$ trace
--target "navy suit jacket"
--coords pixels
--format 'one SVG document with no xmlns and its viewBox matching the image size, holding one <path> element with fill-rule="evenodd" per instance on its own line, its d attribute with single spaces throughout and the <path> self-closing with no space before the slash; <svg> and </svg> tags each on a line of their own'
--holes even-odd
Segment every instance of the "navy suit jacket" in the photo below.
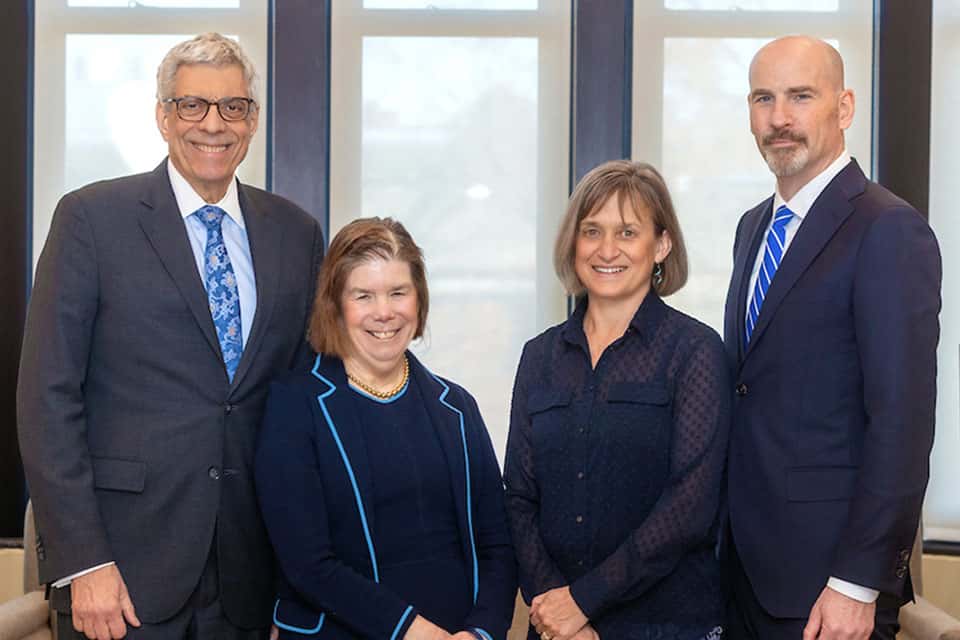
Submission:
<svg viewBox="0 0 960 640">
<path fill-rule="evenodd" d="M 371 474 L 363 433 L 357 420 L 342 360 L 318 355 L 311 371 L 288 376 L 271 386 L 256 456 L 255 472 L 258 497 L 282 573 L 274 620 L 280 628 L 322 638 L 401 638 L 417 613 L 414 607 L 379 583 L 373 520 Z M 516 567 L 503 504 L 503 485 L 493 448 L 474 399 L 464 389 L 429 372 L 412 354 L 408 354 L 411 378 L 418 384 L 447 460 L 456 506 L 463 551 L 473 583 L 474 607 L 463 627 L 480 629 L 486 639 L 504 638 L 510 625 L 517 586 Z"/>
<path fill-rule="evenodd" d="M 729 516 L 735 546 L 760 604 L 775 617 L 805 618 L 830 576 L 875 589 L 904 601 L 913 597 L 908 564 L 928 477 L 929 455 L 933 440 L 941 266 L 937 241 L 924 219 L 908 204 L 866 178 L 854 160 L 834 178 L 807 213 L 770 286 L 749 345 L 744 346 L 744 327 L 750 275 L 771 215 L 772 197 L 746 213 L 738 225 L 734 250 L 734 269 L 726 304 L 725 343 L 735 368 L 736 396 L 729 459 Z"/>
</svg>

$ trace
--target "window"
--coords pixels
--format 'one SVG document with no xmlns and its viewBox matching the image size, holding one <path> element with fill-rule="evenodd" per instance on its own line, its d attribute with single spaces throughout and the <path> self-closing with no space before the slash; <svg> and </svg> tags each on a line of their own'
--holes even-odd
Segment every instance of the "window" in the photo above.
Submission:
<svg viewBox="0 0 960 640">
<path fill-rule="evenodd" d="M 790 0 L 665 0 L 664 5 L 667 9 L 676 10 L 707 11 L 764 11 L 771 12 L 776 11 L 797 12 L 838 12 L 840 0 L 809 0 L 802 2 Z"/>
<path fill-rule="evenodd" d="M 563 320 L 566 300 L 553 273 L 551 255 L 556 226 L 565 208 L 568 169 L 570 4 L 563 0 L 517 1 L 429 2 L 439 8 L 389 12 L 364 10 L 371 6 L 421 6 L 425 3 L 345 0 L 333 3 L 330 235 L 357 216 L 392 216 L 402 221 L 425 252 L 431 295 L 431 309 L 426 339 L 414 349 L 431 369 L 462 384 L 476 396 L 501 460 L 505 445 L 512 382 L 523 343 L 549 325 Z M 443 11 L 443 7 L 489 8 L 483 12 Z M 524 14 L 503 10 L 507 5 L 533 8 Z"/>
<path fill-rule="evenodd" d="M 960 174 L 960 162 L 956 150 L 960 144 L 960 138 L 955 123 L 955 115 L 960 109 L 960 86 L 956 81 L 956 70 L 960 64 L 960 0 L 935 0 L 933 24 L 930 187 L 930 222 L 939 240 L 943 264 L 942 301 L 938 363 L 938 388 L 935 441 L 931 461 L 931 476 L 924 509 L 924 539 L 960 542 L 960 501 L 957 496 L 957 488 L 960 484 L 960 403 L 960 267 L 960 223 L 956 211 L 956 176 Z"/>
<path fill-rule="evenodd" d="M 363 9 L 414 9 L 437 10 L 536 10 L 538 6 L 538 0 L 363 0 Z"/>
</svg>

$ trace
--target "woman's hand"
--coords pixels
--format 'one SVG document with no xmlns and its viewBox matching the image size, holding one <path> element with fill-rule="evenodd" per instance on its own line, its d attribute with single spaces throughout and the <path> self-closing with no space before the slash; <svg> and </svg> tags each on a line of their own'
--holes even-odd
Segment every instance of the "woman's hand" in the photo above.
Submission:
<svg viewBox="0 0 960 640">
<path fill-rule="evenodd" d="M 448 640 L 454 637 L 445 630 L 429 621 L 429 620 L 418 614 L 404 636 L 404 640 Z"/>
<path fill-rule="evenodd" d="M 550 590 L 535 597 L 532 601 L 530 612 L 530 618 L 535 628 L 544 640 L 566 640 L 571 638 L 587 624 L 588 620 L 574 600 L 571 595 L 569 585 Z"/>
</svg>

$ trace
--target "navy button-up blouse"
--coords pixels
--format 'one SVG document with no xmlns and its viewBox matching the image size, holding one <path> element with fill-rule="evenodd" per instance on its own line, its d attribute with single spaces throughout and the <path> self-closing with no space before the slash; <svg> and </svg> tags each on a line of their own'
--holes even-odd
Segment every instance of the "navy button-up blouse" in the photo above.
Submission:
<svg viewBox="0 0 960 640">
<path fill-rule="evenodd" d="M 604 351 L 594 370 L 582 324 L 588 300 L 582 299 L 572 317 L 526 343 L 515 381 L 505 468 L 507 503 L 525 600 L 564 584 L 602 637 L 622 637 L 646 625 L 713 625 L 721 620 L 722 606 L 718 563 L 715 552 L 730 413 L 729 371 L 721 339 L 711 328 L 667 306 L 652 290 L 634 315 L 627 332 Z"/>
</svg>

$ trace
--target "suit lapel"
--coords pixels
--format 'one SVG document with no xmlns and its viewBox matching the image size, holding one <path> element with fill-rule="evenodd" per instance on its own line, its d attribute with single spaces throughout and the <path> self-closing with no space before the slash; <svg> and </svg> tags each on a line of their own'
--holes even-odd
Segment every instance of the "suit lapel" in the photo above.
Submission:
<svg viewBox="0 0 960 640">
<path fill-rule="evenodd" d="M 459 398 L 452 398 L 448 386 L 433 376 L 413 355 L 407 352 L 411 365 L 411 374 L 421 390 L 434 429 L 437 435 L 446 460 L 455 504 L 465 553 L 469 553 L 468 542 L 470 534 L 466 520 L 467 509 L 466 498 L 466 485 L 467 481 L 464 436 L 461 426 L 463 418 L 463 407 L 458 406 Z"/>
<path fill-rule="evenodd" d="M 850 200 L 863 191 L 866 179 L 856 162 L 852 161 L 831 182 L 815 201 L 790 245 L 771 283 L 744 357 L 748 357 L 774 316 L 784 298 L 804 272 L 816 258 L 848 217 L 855 210 Z"/>
<path fill-rule="evenodd" d="M 374 518 L 372 481 L 367 449 L 362 430 L 354 403 L 353 392 L 349 389 L 343 362 L 337 358 L 326 356 L 317 356 L 312 373 L 322 384 L 317 400 L 326 423 L 323 428 L 328 429 L 342 447 L 342 454 L 349 466 L 359 494 L 370 535 L 373 535 Z"/>
<path fill-rule="evenodd" d="M 140 198 L 142 206 L 139 216 L 140 225 L 165 268 L 177 287 L 216 357 L 222 361 L 221 351 L 209 308 L 206 292 L 197 269 L 186 228 L 175 199 L 167 172 L 167 165 L 166 160 L 154 170 L 150 189 Z M 223 375 L 226 380 L 225 369 Z"/>
<path fill-rule="evenodd" d="M 248 232 L 248 237 L 254 270 L 257 294 L 257 303 L 252 327 L 243 351 L 232 386 L 236 389 L 250 370 L 256 355 L 264 340 L 272 316 L 279 284 L 279 275 L 282 257 L 281 252 L 283 229 L 268 212 L 262 210 L 251 196 L 250 190 L 241 183 L 238 187 L 240 204 Z"/>
<path fill-rule="evenodd" d="M 726 327 L 733 327 L 733 335 L 726 335 L 729 350 L 736 354 L 736 363 L 742 362 L 744 354 L 745 318 L 747 301 L 750 294 L 748 290 L 752 269 L 766 229 L 766 224 L 770 217 L 773 200 L 772 196 L 750 211 L 746 216 L 741 233 L 743 239 L 740 249 L 735 257 L 733 271 L 735 279 L 731 282 L 730 293 L 734 300 L 734 306 L 727 309 Z"/>
</svg>

